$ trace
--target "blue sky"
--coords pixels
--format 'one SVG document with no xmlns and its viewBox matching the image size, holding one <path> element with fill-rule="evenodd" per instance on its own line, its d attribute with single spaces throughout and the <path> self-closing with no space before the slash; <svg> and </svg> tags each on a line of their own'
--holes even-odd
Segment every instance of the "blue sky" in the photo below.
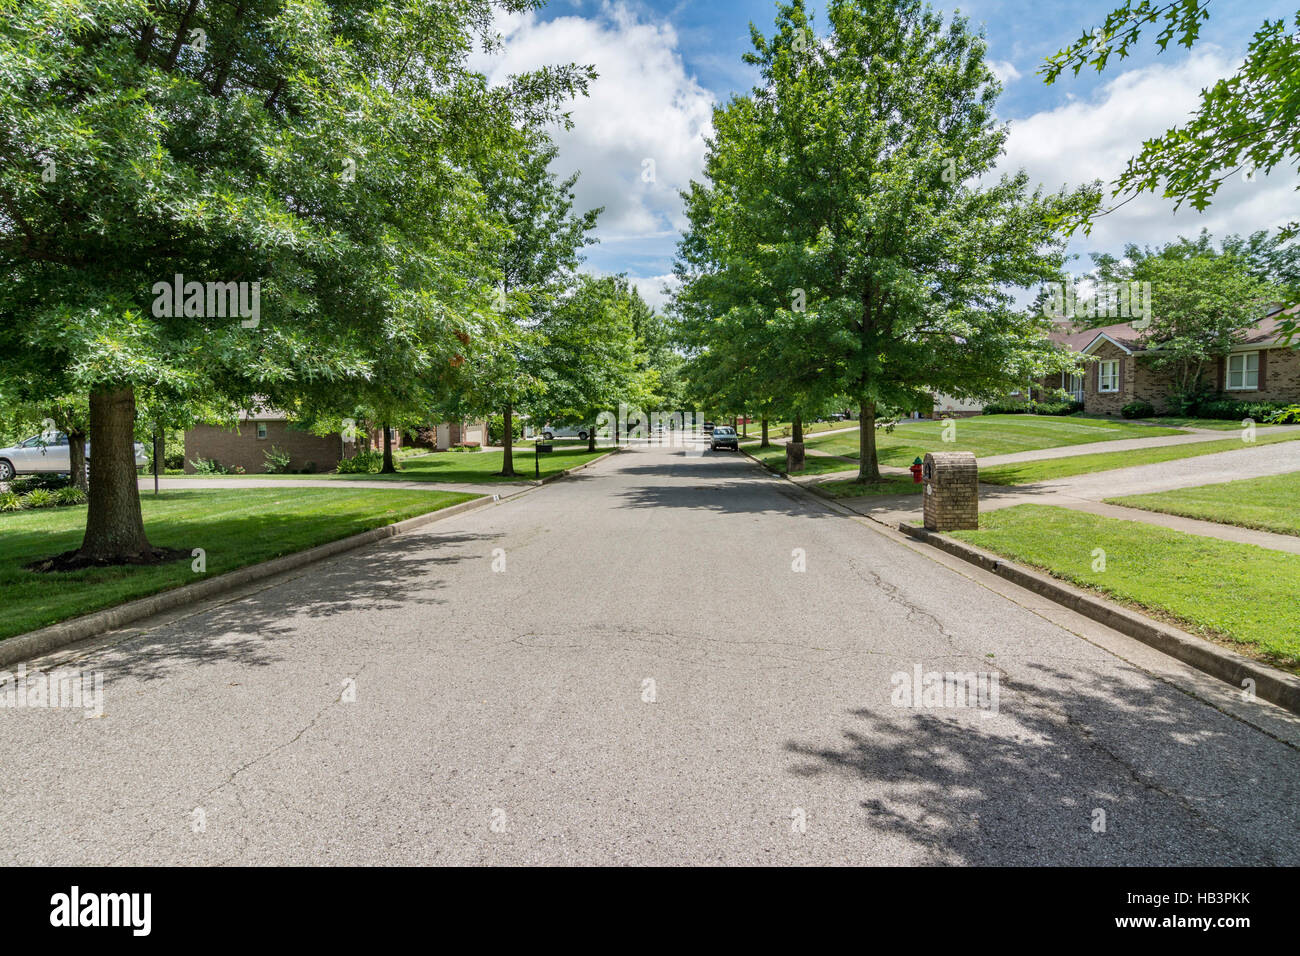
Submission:
<svg viewBox="0 0 1300 956">
<path fill-rule="evenodd" d="M 627 272 L 654 304 L 660 304 L 682 222 L 677 191 L 699 175 L 711 107 L 750 87 L 754 77 L 740 57 L 749 47 L 749 22 L 770 34 L 776 6 L 765 0 L 724 0 L 720 2 L 665 2 L 661 0 L 555 0 L 539 12 L 502 20 L 505 54 L 485 60 L 484 68 L 495 78 L 550 62 L 593 62 L 600 74 L 587 100 L 574 105 L 575 130 L 557 134 L 559 172 L 580 171 L 579 203 L 606 207 L 586 268 L 599 273 Z M 1294 2 L 1215 2 L 1197 47 L 1158 53 L 1150 31 L 1127 60 L 1113 62 L 1103 75 L 1089 69 L 1048 86 L 1036 74 L 1044 58 L 1101 21 L 1113 4 L 1038 0 L 978 0 L 958 5 L 933 4 L 945 13 L 957 10 L 985 29 L 989 60 L 1005 82 L 998 113 L 1012 128 L 1001 170 L 1023 168 L 1049 188 L 1115 176 L 1139 142 L 1183 120 L 1195 103 L 1197 91 L 1239 64 L 1251 36 L 1264 19 L 1294 16 Z M 1072 245 L 1072 251 L 1120 250 L 1124 242 L 1159 242 L 1206 227 L 1216 234 L 1271 228 L 1300 216 L 1293 169 L 1247 183 L 1228 183 L 1207 214 L 1172 213 L 1167 201 L 1145 196 Z"/>
</svg>

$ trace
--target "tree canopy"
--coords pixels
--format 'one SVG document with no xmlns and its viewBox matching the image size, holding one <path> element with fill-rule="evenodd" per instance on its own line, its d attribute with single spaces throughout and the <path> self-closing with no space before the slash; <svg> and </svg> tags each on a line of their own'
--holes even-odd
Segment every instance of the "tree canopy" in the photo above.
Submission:
<svg viewBox="0 0 1300 956">
<path fill-rule="evenodd" d="M 829 33 L 817 37 L 802 0 L 779 5 L 775 35 L 767 37 L 751 27 L 753 51 L 745 57 L 762 75 L 757 88 L 717 109 L 706 161 L 707 183 L 694 183 L 685 195 L 690 227 L 679 247 L 680 302 L 689 315 L 714 321 L 720 333 L 707 348 L 723 347 L 727 330 L 746 323 L 775 343 L 767 351 L 797 368 L 807 397 L 848 395 L 861 405 L 861 480 L 879 481 L 873 420 L 880 406 L 917 407 L 936 389 L 962 396 L 990 396 L 1060 365 L 1061 358 L 1044 344 L 1044 317 L 1016 308 L 1011 290 L 1059 277 L 1064 252 L 1053 220 L 1091 207 L 1099 198 L 1095 188 L 1049 195 L 1029 191 L 1024 172 L 982 187 L 975 181 L 993 168 L 1007 134 L 992 115 L 999 84 L 984 61 L 984 42 L 963 17 L 945 19 L 916 0 L 832 0 L 827 7 Z"/>
</svg>

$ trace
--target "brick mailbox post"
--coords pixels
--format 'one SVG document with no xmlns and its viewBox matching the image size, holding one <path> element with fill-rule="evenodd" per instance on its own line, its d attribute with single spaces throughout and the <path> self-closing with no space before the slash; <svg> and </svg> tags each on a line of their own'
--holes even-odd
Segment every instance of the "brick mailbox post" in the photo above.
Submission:
<svg viewBox="0 0 1300 956">
<path fill-rule="evenodd" d="M 978 528 L 978 473 L 975 455 L 970 452 L 937 452 L 926 454 L 923 462 L 924 502 L 923 510 L 924 526 L 928 531 L 944 531 Z"/>
</svg>

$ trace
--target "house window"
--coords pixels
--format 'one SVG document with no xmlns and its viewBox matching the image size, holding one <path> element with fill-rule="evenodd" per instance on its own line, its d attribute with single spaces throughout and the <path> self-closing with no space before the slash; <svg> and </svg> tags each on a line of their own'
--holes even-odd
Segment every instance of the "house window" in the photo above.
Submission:
<svg viewBox="0 0 1300 956">
<path fill-rule="evenodd" d="M 1099 362 L 1099 392 L 1106 393 L 1114 393 L 1119 391 L 1119 360 L 1108 360 Z"/>
<path fill-rule="evenodd" d="M 262 422 L 257 422 L 256 429 L 257 439 L 262 440 L 266 439 L 268 435 L 267 425 Z"/>
<path fill-rule="evenodd" d="M 1227 389 L 1232 390 L 1252 390 L 1258 387 L 1259 352 L 1250 352 L 1230 355 L 1227 360 Z"/>
</svg>

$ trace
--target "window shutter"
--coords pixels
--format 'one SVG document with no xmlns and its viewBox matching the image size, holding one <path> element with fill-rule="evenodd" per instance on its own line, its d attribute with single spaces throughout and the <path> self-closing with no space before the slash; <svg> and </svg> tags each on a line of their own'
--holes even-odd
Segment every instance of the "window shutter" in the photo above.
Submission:
<svg viewBox="0 0 1300 956">
<path fill-rule="evenodd" d="M 1217 391 L 1221 393 L 1225 391 L 1226 383 L 1226 370 L 1227 358 L 1222 356 L 1218 358 L 1217 369 Z"/>
<path fill-rule="evenodd" d="M 1117 360 L 1117 376 L 1116 387 L 1119 394 L 1124 394 L 1124 384 L 1125 360 L 1121 358 Z"/>
<path fill-rule="evenodd" d="M 1100 362 L 1095 362 L 1093 365 L 1092 379 L 1093 377 L 1093 385 L 1092 389 L 1094 393 L 1100 393 Z"/>
<path fill-rule="evenodd" d="M 1258 385 L 1258 389 L 1262 391 L 1266 388 L 1266 376 L 1268 349 L 1261 349 L 1258 354 L 1258 376 L 1257 381 Z"/>
</svg>

